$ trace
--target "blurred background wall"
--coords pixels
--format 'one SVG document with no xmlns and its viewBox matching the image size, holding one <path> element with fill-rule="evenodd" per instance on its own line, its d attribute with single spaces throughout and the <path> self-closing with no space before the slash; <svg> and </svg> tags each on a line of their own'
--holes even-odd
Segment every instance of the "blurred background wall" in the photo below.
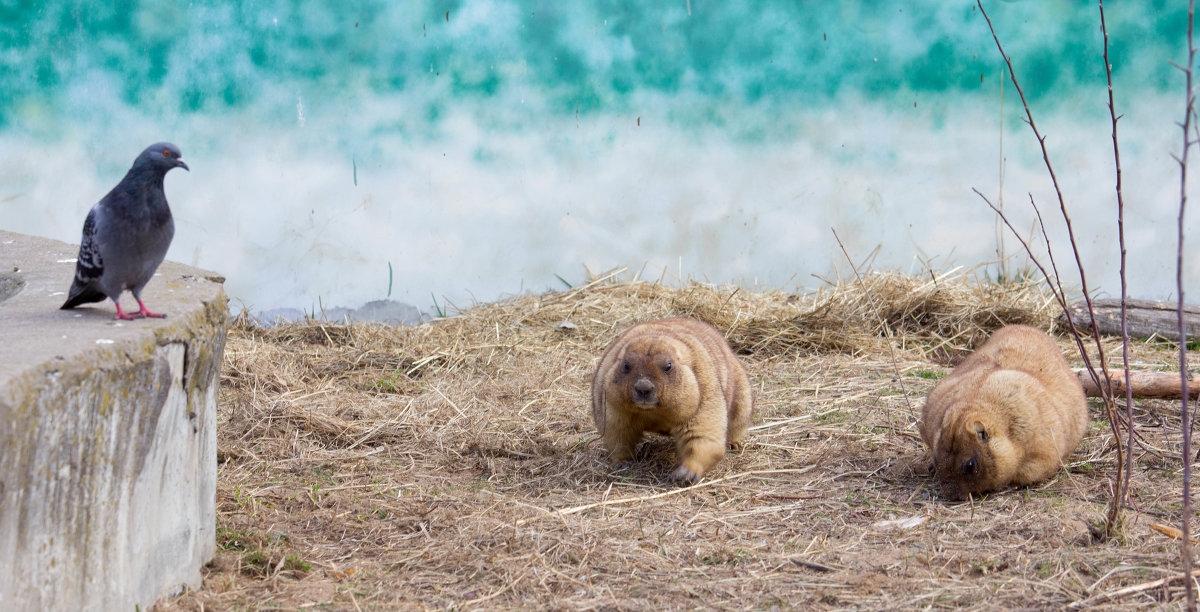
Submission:
<svg viewBox="0 0 1200 612">
<path fill-rule="evenodd" d="M 684 0 L 669 1 L 256 1 L 221 3 L 0 0 L 0 228 L 76 242 L 88 208 L 118 181 L 142 147 L 159 139 L 176 142 L 193 170 L 166 178 L 178 230 L 168 258 L 222 272 L 235 310 L 357 305 L 387 297 L 430 310 L 577 284 L 616 265 L 668 283 L 691 279 L 789 290 L 811 288 L 850 270 L 831 228 L 859 264 L 878 248 L 872 266 L 914 272 L 974 266 L 1017 255 L 979 270 L 992 278 L 1028 267 L 1015 240 L 1000 237 L 995 216 L 972 188 L 1003 204 L 1028 236 L 1031 195 L 1045 215 L 1060 269 L 1071 269 L 1069 247 L 1041 155 L 983 17 L 972 2 L 917 3 Z M 1094 289 L 1119 292 L 1113 161 L 1098 12 L 1094 2 L 989 0 L 986 4 L 1051 152 Z M 1185 62 L 1186 5 L 1180 2 L 1115 0 L 1106 6 L 1120 126 L 1132 295 L 1151 298 L 1174 296 L 1175 224 L 1179 201 L 1178 154 L 1184 98 L 1183 76 L 1167 62 Z M 1200 276 L 1193 265 L 1185 279 L 1194 288 Z"/>
</svg>

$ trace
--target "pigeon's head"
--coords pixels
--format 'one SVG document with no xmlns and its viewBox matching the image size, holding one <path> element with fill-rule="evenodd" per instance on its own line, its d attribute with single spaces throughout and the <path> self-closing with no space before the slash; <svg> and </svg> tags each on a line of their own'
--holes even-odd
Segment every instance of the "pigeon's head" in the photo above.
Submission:
<svg viewBox="0 0 1200 612">
<path fill-rule="evenodd" d="M 181 158 L 181 151 L 176 145 L 166 142 L 160 142 L 149 146 L 143 151 L 135 161 L 133 166 L 135 169 L 142 168 L 151 168 L 159 171 L 164 174 L 172 168 L 179 167 L 190 171 L 189 167 Z"/>
</svg>

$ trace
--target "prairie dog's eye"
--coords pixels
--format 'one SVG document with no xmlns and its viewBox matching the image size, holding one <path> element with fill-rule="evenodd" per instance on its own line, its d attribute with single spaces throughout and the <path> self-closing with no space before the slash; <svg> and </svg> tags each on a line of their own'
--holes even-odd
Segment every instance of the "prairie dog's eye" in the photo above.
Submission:
<svg viewBox="0 0 1200 612">
<path fill-rule="evenodd" d="M 624 373 L 628 373 L 632 370 L 630 362 L 626 360 L 627 361 L 624 361 L 622 366 L 622 370 Z"/>
<path fill-rule="evenodd" d="M 963 466 L 963 473 L 966 475 L 972 475 L 975 471 L 976 464 L 973 458 L 967 461 Z"/>
<path fill-rule="evenodd" d="M 663 367 L 664 372 L 669 372 L 672 370 L 673 366 L 672 362 L 668 361 Z"/>
</svg>

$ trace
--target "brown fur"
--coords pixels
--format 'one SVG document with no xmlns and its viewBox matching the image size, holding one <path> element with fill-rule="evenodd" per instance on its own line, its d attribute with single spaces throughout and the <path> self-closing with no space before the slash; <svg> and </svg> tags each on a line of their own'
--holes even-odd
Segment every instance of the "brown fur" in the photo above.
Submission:
<svg viewBox="0 0 1200 612">
<path fill-rule="evenodd" d="M 934 473 L 949 498 L 956 499 L 1010 485 L 1026 485 L 1050 478 L 1061 463 L 1080 443 L 1089 421 L 1082 386 L 1066 362 L 1056 344 L 1045 333 L 1030 327 L 1014 325 L 997 330 L 990 339 L 935 386 L 925 402 L 919 427 L 932 456 Z"/>
<path fill-rule="evenodd" d="M 632 461 L 636 447 L 646 431 L 668 435 L 675 439 L 679 464 L 671 478 L 688 483 L 696 482 L 723 457 L 727 446 L 740 444 L 752 417 L 753 402 L 749 378 L 723 336 L 711 325 L 694 319 L 674 318 L 637 324 L 620 334 L 603 353 L 592 379 L 592 415 L 613 463 L 621 464 Z"/>
</svg>

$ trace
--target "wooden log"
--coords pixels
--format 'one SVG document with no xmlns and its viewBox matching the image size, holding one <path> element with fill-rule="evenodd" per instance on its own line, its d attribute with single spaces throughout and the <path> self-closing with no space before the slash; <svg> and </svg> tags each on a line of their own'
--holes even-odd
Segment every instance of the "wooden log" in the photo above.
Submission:
<svg viewBox="0 0 1200 612">
<path fill-rule="evenodd" d="M 1127 316 L 1130 338 L 1148 338 L 1155 335 L 1165 339 L 1174 341 L 1178 339 L 1178 328 L 1176 303 L 1150 300 L 1131 299 L 1127 301 Z M 1093 303 L 1098 328 L 1101 334 L 1121 336 L 1120 299 L 1096 299 Z M 1200 338 L 1200 306 L 1184 304 L 1184 321 L 1185 333 L 1190 342 Z M 1090 336 L 1090 318 L 1087 314 L 1087 303 L 1081 300 L 1069 306 L 1070 319 L 1086 336 Z M 1061 314 L 1060 319 L 1065 325 L 1065 320 Z"/>
<path fill-rule="evenodd" d="M 1181 379 L 1178 372 L 1164 372 L 1130 371 L 1130 381 L 1134 397 L 1150 399 L 1179 399 L 1181 395 Z M 1100 388 L 1096 386 L 1085 368 L 1076 368 L 1075 372 L 1082 384 L 1086 397 L 1101 397 Z M 1125 396 L 1125 378 L 1123 370 L 1115 369 L 1110 371 L 1114 397 L 1119 400 Z M 1189 375 L 1189 396 L 1195 400 L 1200 394 L 1200 377 Z"/>
</svg>

